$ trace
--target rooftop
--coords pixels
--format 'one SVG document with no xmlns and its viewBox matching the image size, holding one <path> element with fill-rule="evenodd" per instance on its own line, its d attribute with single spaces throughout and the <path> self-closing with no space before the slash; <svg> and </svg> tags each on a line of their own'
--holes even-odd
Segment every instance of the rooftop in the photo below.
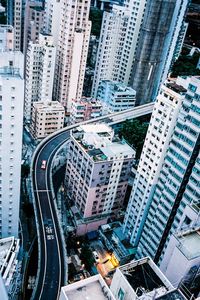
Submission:
<svg viewBox="0 0 200 300">
<path fill-rule="evenodd" d="M 181 235 L 177 235 L 177 239 L 179 240 L 178 249 L 189 259 L 193 259 L 200 256 L 200 228 L 197 230 L 190 230 L 180 234 Z"/>
<path fill-rule="evenodd" d="M 37 102 L 33 103 L 33 106 L 37 109 L 48 111 L 57 110 L 63 110 L 64 112 L 64 108 L 60 102 L 56 101 L 43 101 L 45 102 L 40 101 L 42 102 Z"/>
<path fill-rule="evenodd" d="M 135 157 L 135 151 L 124 141 L 114 136 L 114 132 L 112 128 L 105 124 L 90 124 L 88 125 L 82 125 L 72 131 L 72 135 L 80 145 L 94 161 L 109 160 L 126 157 L 126 158 L 130 158 Z"/>
<path fill-rule="evenodd" d="M 62 288 L 62 294 L 64 294 L 66 300 L 106 300 L 108 299 L 112 300 L 116 300 L 107 286 L 103 279 L 100 275 L 96 275 L 91 277 L 72 284 L 66 286 Z"/>
<path fill-rule="evenodd" d="M 104 241 L 106 238 L 106 243 L 109 248 L 113 250 L 118 260 L 128 261 L 132 257 L 135 252 L 133 247 L 125 237 L 122 230 L 122 224 L 119 222 L 115 222 L 100 226 L 100 235 L 104 237 Z"/>
<path fill-rule="evenodd" d="M 173 288 L 173 287 L 167 279 L 159 269 L 150 258 L 146 257 L 137 261 L 133 261 L 123 266 L 119 267 L 119 269 L 123 274 L 131 286 L 138 297 L 142 298 L 148 294 L 151 298 L 157 298 L 165 294 Z"/>
<path fill-rule="evenodd" d="M 136 92 L 133 88 L 129 87 L 123 83 L 115 81 L 107 80 L 102 80 L 102 84 L 104 84 L 104 83 L 109 85 L 111 89 L 112 88 L 115 92 L 121 92 L 130 94 L 131 92 L 134 95 L 136 95 Z M 100 88 L 101 90 L 101 86 L 100 84 Z"/>
<path fill-rule="evenodd" d="M 187 90 L 183 87 L 182 86 L 170 81 L 171 82 L 167 82 L 166 85 L 166 86 L 175 92 L 179 94 L 183 94 L 187 92 Z"/>
<path fill-rule="evenodd" d="M 150 264 L 145 263 L 144 264 L 136 266 L 133 270 L 127 272 L 124 272 L 124 274 L 130 284 L 135 291 L 137 291 L 137 295 L 140 296 L 142 295 L 142 291 L 140 291 L 140 289 L 144 289 L 147 291 L 151 291 L 158 288 L 162 287 L 163 284 L 159 277 L 157 275 L 149 265 Z"/>
<path fill-rule="evenodd" d="M 80 99 L 73 99 L 73 102 L 77 104 L 75 105 L 87 105 L 85 104 L 97 105 L 102 106 L 100 101 L 94 98 L 88 97 L 83 97 L 79 100 Z"/>
<path fill-rule="evenodd" d="M 170 291 L 164 295 L 156 299 L 163 300 L 186 300 L 186 299 L 182 293 L 177 289 Z"/>
</svg>

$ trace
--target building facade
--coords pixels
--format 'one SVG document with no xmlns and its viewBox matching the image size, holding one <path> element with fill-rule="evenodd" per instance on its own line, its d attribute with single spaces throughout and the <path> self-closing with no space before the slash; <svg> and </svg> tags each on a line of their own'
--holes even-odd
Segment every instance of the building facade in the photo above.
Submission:
<svg viewBox="0 0 200 300">
<path fill-rule="evenodd" d="M 16 51 L 20 51 L 21 49 L 22 30 L 21 26 L 22 10 L 22 1 L 24 0 L 19 0 L 11 1 L 13 0 L 8 0 L 7 3 L 7 24 L 13 26 L 14 30 L 14 50 Z"/>
<path fill-rule="evenodd" d="M 23 117 L 24 93 L 24 81 L 23 66 L 24 58 L 21 52 L 3 52 L 0 57 L 0 134 L 0 193 L 0 221 L 1 219 L 0 228 L 0 237 L 14 236 L 18 237 L 20 191 L 21 159 L 22 139 Z"/>
<path fill-rule="evenodd" d="M 101 80 L 99 86 L 97 93 L 97 97 L 101 102 L 104 109 L 106 113 L 118 112 L 123 110 L 132 108 L 135 106 L 136 96 L 136 91 L 130 87 L 128 87 L 123 84 L 119 82 L 112 81 L 106 80 Z"/>
<path fill-rule="evenodd" d="M 187 6 L 189 1 L 187 0 L 170 0 L 166 1 L 148 0 L 146 4 L 143 21 L 140 30 L 140 34 L 134 61 L 132 67 L 129 83 L 137 92 L 136 101 L 136 105 L 138 105 L 153 101 L 156 97 L 161 83 L 166 80 L 176 48 L 177 43 L 179 43 L 179 39 Z"/>
<path fill-rule="evenodd" d="M 111 11 L 104 11 L 103 16 L 100 36 L 94 76 L 92 90 L 92 96 L 95 97 L 97 96 L 97 92 L 100 81 L 105 79 L 119 81 L 119 70 L 122 58 L 121 54 L 123 47 L 123 43 L 125 39 L 126 31 L 128 24 L 128 19 L 129 13 L 125 7 L 117 5 L 114 5 Z"/>
<path fill-rule="evenodd" d="M 186 92 L 186 90 L 180 86 L 177 85 L 173 82 L 167 81 L 162 87 L 156 101 L 147 133 L 141 156 L 134 181 L 133 186 L 126 213 L 124 224 L 124 233 L 130 237 L 131 244 L 132 242 L 135 247 L 137 247 L 148 211 L 151 200 L 151 196 L 155 188 L 158 178 L 160 169 L 161 169 L 165 154 L 167 150 L 176 122 L 179 111 Z"/>
<path fill-rule="evenodd" d="M 52 101 L 46 102 L 48 101 L 44 102 L 37 102 L 33 104 L 32 118 L 31 123 L 30 130 L 32 135 L 35 139 L 39 139 L 43 138 L 57 130 L 63 128 L 64 124 L 64 107 L 57 101 Z"/>
<path fill-rule="evenodd" d="M 113 5 L 112 10 L 104 13 L 101 30 L 101 33 L 96 64 L 92 92 L 92 96 L 96 97 L 97 92 L 100 80 L 115 80 L 131 86 L 137 91 L 136 101 L 136 105 L 143 104 L 155 100 L 160 84 L 166 80 L 175 53 L 182 44 L 179 42 L 183 40 L 183 32 L 184 28 L 183 24 L 185 12 L 188 4 L 188 0 L 168 1 L 151 1 L 153 0 L 131 1 L 125 0 L 123 6 Z"/>
<path fill-rule="evenodd" d="M 14 49 L 14 28 L 10 25 L 0 25 L 0 50 L 3 51 L 13 51 Z"/>
<path fill-rule="evenodd" d="M 71 123 L 69 124 L 73 124 L 91 119 L 92 118 L 100 117 L 102 114 L 102 106 L 101 102 L 95 99 L 91 98 L 81 98 L 81 100 L 72 100 L 72 104 L 69 122 Z"/>
<path fill-rule="evenodd" d="M 182 300 L 186 299 L 182 293 L 178 290 L 174 288 L 170 282 L 161 271 L 149 257 L 144 258 L 139 260 L 134 260 L 127 264 L 123 265 L 116 269 L 111 284 L 110 289 L 114 296 L 119 300 L 129 300 L 142 299 L 140 300 L 149 299 L 151 300 L 156 299 L 171 299 L 177 298 Z"/>
<path fill-rule="evenodd" d="M 2 276 L 3 281 L 9 297 L 11 297 L 13 292 L 13 287 L 16 285 L 19 261 L 18 262 L 18 257 L 20 246 L 20 240 L 16 238 L 12 237 L 8 237 L 6 238 L 0 239 L 0 276 Z"/>
<path fill-rule="evenodd" d="M 26 0 L 25 10 L 23 34 L 24 34 L 23 41 L 23 52 L 26 58 L 26 54 L 29 43 L 31 40 L 34 44 L 35 43 L 39 40 L 39 34 L 43 31 L 44 25 L 44 2 L 39 0 L 33 1 L 35 0 L 28 0 L 27 2 Z"/>
<path fill-rule="evenodd" d="M 70 112 L 72 99 L 80 99 L 82 95 L 83 84 L 86 64 L 91 24 L 89 20 L 89 15 L 90 1 L 86 0 L 82 1 L 77 0 L 69 4 L 67 0 L 61 0 L 61 14 L 58 43 L 56 59 L 56 64 L 54 86 L 54 94 L 53 92 L 54 99 L 62 103 L 66 109 L 67 112 Z"/>
<path fill-rule="evenodd" d="M 39 34 L 39 41 L 36 43 L 30 42 L 27 52 L 26 59 L 26 73 L 25 96 L 25 109 L 24 113 L 27 122 L 30 122 L 31 119 L 33 103 L 39 101 L 48 101 L 52 99 L 53 83 L 54 75 L 55 61 L 56 49 L 53 44 L 53 40 L 52 36 L 44 34 Z"/>
<path fill-rule="evenodd" d="M 127 144 L 114 138 L 114 133 L 113 129 L 104 124 L 96 124 L 94 125 L 84 125 L 77 128 L 71 135 L 71 139 L 69 146 L 67 161 L 65 181 L 66 190 L 68 194 L 84 219 L 95 218 L 101 217 L 105 219 L 105 223 L 110 214 L 119 211 L 122 207 L 128 183 L 128 179 L 135 154 L 135 151 Z"/>
<path fill-rule="evenodd" d="M 183 86 L 187 91 L 172 134 L 171 138 L 157 181 L 155 188 L 151 196 L 150 205 L 140 237 L 138 249 L 138 256 L 150 255 L 156 262 L 160 263 L 169 241 L 170 237 L 180 225 L 184 209 L 186 205 L 193 201 L 197 202 L 199 198 L 199 159 L 200 135 L 199 131 L 200 119 L 199 115 L 200 101 L 200 82 L 199 77 L 178 77 L 177 84 Z"/>
<path fill-rule="evenodd" d="M 49 1 L 45 1 L 44 14 L 44 32 L 49 34 L 52 35 L 54 44 L 56 46 L 58 45 L 59 35 L 60 26 L 61 12 L 62 1 L 52 0 L 47 0 Z"/>
<path fill-rule="evenodd" d="M 198 297 L 200 288 L 200 237 L 199 233 L 200 227 L 200 223 L 194 227 L 189 226 L 182 229 L 178 229 L 175 233 L 171 235 L 169 242 L 162 261 L 160 267 L 162 271 L 169 280 L 175 287 L 179 287 L 189 297 L 193 296 L 194 298 Z M 179 266 L 179 268 L 174 268 L 175 264 Z"/>
</svg>

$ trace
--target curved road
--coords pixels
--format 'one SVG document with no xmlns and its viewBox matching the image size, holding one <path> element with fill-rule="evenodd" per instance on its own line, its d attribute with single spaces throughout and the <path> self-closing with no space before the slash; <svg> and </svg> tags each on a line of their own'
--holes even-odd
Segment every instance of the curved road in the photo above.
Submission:
<svg viewBox="0 0 200 300">
<path fill-rule="evenodd" d="M 81 124 L 77 124 L 65 128 L 49 136 L 40 143 L 34 153 L 31 172 L 32 176 L 32 190 L 34 202 L 34 208 L 37 224 L 39 254 L 38 271 L 35 290 L 33 291 L 32 300 L 58 300 L 61 287 L 65 284 L 66 271 L 65 266 L 65 255 L 62 237 L 62 231 L 60 230 L 59 223 L 56 211 L 54 196 L 54 191 L 52 191 L 51 179 L 51 167 L 53 159 L 58 149 L 69 139 L 70 133 L 70 129 L 75 128 Z M 83 124 L 106 121 L 110 124 L 114 124 L 146 114 L 151 113 L 153 109 L 153 103 L 151 103 L 125 111 L 111 114 L 105 117 L 101 117 L 80 123 Z M 46 169 L 41 169 L 42 160 L 46 160 Z"/>
<path fill-rule="evenodd" d="M 37 212 L 37 219 L 39 231 L 39 255 L 40 259 L 39 264 L 39 271 L 36 291 L 33 291 L 33 298 L 39 300 L 54 300 L 58 299 L 61 286 L 65 284 L 64 280 L 65 278 L 65 264 L 61 233 L 60 230 L 53 197 L 54 197 L 51 188 L 51 178 L 49 175 L 51 172 L 51 167 L 52 161 L 56 152 L 69 138 L 69 131 L 58 134 L 50 139 L 38 149 L 37 154 L 33 159 L 32 170 L 32 180 L 35 202 L 35 208 Z M 46 160 L 47 162 L 45 170 L 41 168 L 42 160 Z"/>
</svg>

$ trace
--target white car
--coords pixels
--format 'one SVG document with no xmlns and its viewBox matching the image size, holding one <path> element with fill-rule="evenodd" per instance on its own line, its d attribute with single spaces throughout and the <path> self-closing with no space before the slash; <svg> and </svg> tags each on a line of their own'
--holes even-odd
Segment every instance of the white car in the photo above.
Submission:
<svg viewBox="0 0 200 300">
<path fill-rule="evenodd" d="M 46 160 L 42 160 L 41 169 L 46 169 Z"/>
<path fill-rule="evenodd" d="M 99 260 L 99 257 L 97 252 L 95 251 L 92 252 L 96 262 L 100 261 Z"/>
</svg>

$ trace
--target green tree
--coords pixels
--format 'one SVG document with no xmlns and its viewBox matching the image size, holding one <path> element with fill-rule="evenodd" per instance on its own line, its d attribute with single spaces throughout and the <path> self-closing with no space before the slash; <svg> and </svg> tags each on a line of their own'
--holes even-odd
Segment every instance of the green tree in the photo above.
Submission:
<svg viewBox="0 0 200 300">
<path fill-rule="evenodd" d="M 125 121 L 119 133 L 120 137 L 122 137 L 130 144 L 136 149 L 136 158 L 138 159 L 140 157 L 146 134 L 148 127 L 149 123 L 147 122 L 142 122 L 139 120 L 135 119 L 133 120 L 129 120 Z"/>
<path fill-rule="evenodd" d="M 100 35 L 102 19 L 103 13 L 100 9 L 96 8 L 92 8 L 91 7 L 90 12 L 89 18 L 92 22 L 91 34 L 99 37 Z"/>
<path fill-rule="evenodd" d="M 181 76 L 200 75 L 200 70 L 196 68 L 200 55 L 197 53 L 196 52 L 193 56 L 189 56 L 182 52 L 183 53 L 179 58 L 174 64 L 172 68 L 172 71 L 171 76 L 174 77 Z"/>
<path fill-rule="evenodd" d="M 83 245 L 81 252 L 80 258 L 81 258 L 83 265 L 84 263 L 87 270 L 88 270 L 92 269 L 91 268 L 94 264 L 95 260 L 94 260 L 92 252 L 89 247 L 85 244 L 86 245 Z"/>
<path fill-rule="evenodd" d="M 30 172 L 30 166 L 27 164 L 23 164 L 21 168 L 21 176 L 24 178 L 28 177 L 28 176 Z"/>
</svg>

